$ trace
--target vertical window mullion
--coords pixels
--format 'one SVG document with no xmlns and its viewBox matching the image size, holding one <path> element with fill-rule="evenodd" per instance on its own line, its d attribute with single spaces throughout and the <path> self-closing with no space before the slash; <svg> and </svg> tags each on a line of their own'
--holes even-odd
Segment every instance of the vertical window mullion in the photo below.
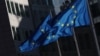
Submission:
<svg viewBox="0 0 100 56">
<path fill-rule="evenodd" d="M 16 32 L 15 27 L 12 27 L 12 31 L 14 35 L 14 40 L 17 40 Z"/>
<path fill-rule="evenodd" d="M 15 3 L 16 11 L 16 13 L 19 17 L 20 15 L 19 7 L 17 3 Z"/>
<path fill-rule="evenodd" d="M 20 34 L 20 29 L 18 28 L 16 28 L 16 33 L 18 41 L 22 40 L 21 39 Z"/>
<path fill-rule="evenodd" d="M 23 16 L 24 18 L 25 14 L 24 10 L 23 5 L 20 4 L 20 6 L 19 4 L 21 16 Z"/>
<path fill-rule="evenodd" d="M 6 1 L 8 12 L 11 13 L 11 10 L 9 1 L 8 0 Z"/>
<path fill-rule="evenodd" d="M 43 0 L 42 3 L 43 5 L 47 5 L 46 0 Z"/>
<path fill-rule="evenodd" d="M 28 36 L 28 31 L 25 31 L 26 39 L 28 39 L 29 35 Z"/>
<path fill-rule="evenodd" d="M 25 13 L 26 17 L 30 17 L 29 8 L 28 6 L 24 6 L 25 10 Z"/>
<path fill-rule="evenodd" d="M 12 13 L 15 14 L 16 12 L 15 11 L 14 4 L 15 3 L 11 2 Z"/>
</svg>

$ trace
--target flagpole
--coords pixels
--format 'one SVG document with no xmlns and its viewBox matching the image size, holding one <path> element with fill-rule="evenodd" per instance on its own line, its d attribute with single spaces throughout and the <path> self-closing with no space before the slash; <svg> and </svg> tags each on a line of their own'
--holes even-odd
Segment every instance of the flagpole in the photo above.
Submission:
<svg viewBox="0 0 100 56">
<path fill-rule="evenodd" d="M 58 39 L 57 42 L 56 40 L 58 50 L 59 56 L 63 56 L 62 55 L 60 47 Z M 51 9 L 50 12 L 51 17 L 53 17 L 52 14 Z"/>
<path fill-rule="evenodd" d="M 56 43 L 57 43 L 58 53 L 59 51 L 59 56 L 63 56 L 62 55 L 60 47 L 58 39 Z"/>
<path fill-rule="evenodd" d="M 75 42 L 75 44 L 77 51 L 78 56 L 82 56 L 80 54 L 79 46 L 78 48 L 78 43 L 75 32 L 74 28 L 72 26 L 73 38 Z M 74 22 L 75 22 L 75 21 L 74 20 Z"/>
<path fill-rule="evenodd" d="M 63 56 L 62 55 L 60 47 L 58 39 L 57 42 L 56 40 L 58 50 L 59 56 Z M 52 18 L 52 13 L 50 9 L 50 14 Z"/>
<path fill-rule="evenodd" d="M 98 52 L 98 56 L 100 56 L 100 51 L 99 44 L 97 38 L 96 32 L 95 31 L 94 24 L 92 18 L 93 20 L 90 10 L 89 5 L 89 1 L 87 0 L 88 9 L 90 17 L 91 28 L 93 32 L 95 42 L 97 51 Z"/>
<path fill-rule="evenodd" d="M 56 42 L 58 50 L 59 56 L 62 56 L 61 50 L 59 45 L 59 41 L 57 40 Z M 52 18 L 52 13 L 50 9 L 50 14 Z"/>
<path fill-rule="evenodd" d="M 58 40 L 56 41 L 58 50 L 59 56 L 62 56 L 61 50 L 59 45 L 59 41 Z M 52 18 L 53 16 L 50 8 L 50 14 Z M 48 6 L 49 6 L 48 1 L 49 0 L 46 0 Z"/>
</svg>

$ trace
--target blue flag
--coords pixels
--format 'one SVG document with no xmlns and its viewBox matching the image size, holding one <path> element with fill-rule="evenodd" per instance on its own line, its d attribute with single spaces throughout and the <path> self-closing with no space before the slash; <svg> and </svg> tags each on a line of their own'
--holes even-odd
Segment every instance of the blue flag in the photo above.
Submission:
<svg viewBox="0 0 100 56">
<path fill-rule="evenodd" d="M 46 45 L 57 40 L 59 37 L 64 36 L 71 36 L 72 34 L 71 27 L 76 27 L 85 26 L 90 24 L 90 19 L 87 6 L 86 0 L 76 0 L 74 4 L 73 4 L 67 12 L 66 10 L 66 14 L 65 12 L 62 17 L 60 19 L 53 27 L 50 31 L 49 35 L 48 35 L 46 40 L 44 41 L 43 45 Z"/>
<path fill-rule="evenodd" d="M 37 37 L 35 37 L 33 36 L 32 41 L 30 41 L 29 40 L 25 42 L 22 46 L 20 46 L 20 48 L 22 52 L 29 51 L 37 47 L 41 46 L 41 45 L 46 45 L 57 40 L 59 37 L 62 37 L 62 36 L 72 36 L 73 33 L 72 34 L 71 27 L 80 27 L 80 26 L 85 26 L 90 24 L 90 20 L 89 20 L 88 8 L 87 8 L 87 3 L 86 0 L 76 0 L 73 5 L 71 6 L 70 7 L 69 10 L 66 9 L 65 11 L 61 13 L 59 16 L 61 16 L 56 18 L 57 19 L 57 22 L 56 23 L 54 23 L 54 25 L 52 25 L 52 22 L 51 25 L 50 24 L 49 25 L 47 24 L 48 26 L 45 25 L 44 27 L 47 27 L 50 26 L 49 28 L 49 30 L 45 31 L 44 28 L 43 29 L 42 31 L 44 32 L 44 34 L 39 34 L 39 33 L 36 33 L 36 35 Z M 39 32 L 41 31 L 39 30 Z M 52 20 L 53 23 L 53 20 Z M 52 25 L 52 27 L 51 26 Z M 48 29 L 48 28 L 47 28 Z M 39 35 L 39 36 L 38 35 Z"/>
</svg>

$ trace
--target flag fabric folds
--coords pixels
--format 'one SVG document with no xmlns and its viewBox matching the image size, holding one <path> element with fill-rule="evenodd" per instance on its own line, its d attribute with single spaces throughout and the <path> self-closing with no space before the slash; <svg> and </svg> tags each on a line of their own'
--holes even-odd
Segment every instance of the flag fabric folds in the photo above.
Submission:
<svg viewBox="0 0 100 56">
<path fill-rule="evenodd" d="M 49 14 L 43 22 L 41 26 L 40 24 L 40 26 L 34 35 L 35 36 L 31 38 L 34 39 L 35 42 L 38 38 L 39 40 L 39 37 L 47 31 L 48 31 L 52 28 L 51 27 L 48 23 L 51 19 L 51 15 Z"/>
<path fill-rule="evenodd" d="M 27 51 L 32 50 L 33 46 L 34 43 L 30 43 L 33 41 L 35 42 L 38 41 L 39 38 L 44 34 L 45 34 L 45 32 L 49 31 L 51 27 L 52 26 L 48 25 L 48 23 L 51 19 L 51 15 L 49 14 L 43 22 L 39 27 L 35 33 L 32 37 L 29 37 L 31 38 L 27 40 L 23 43 L 21 45 L 19 48 L 21 52 L 23 52 Z M 34 48 L 38 46 L 37 43 L 34 47 Z"/>
<path fill-rule="evenodd" d="M 46 45 L 57 40 L 59 37 L 66 36 L 67 37 L 68 36 L 72 36 L 73 33 L 72 32 L 71 27 L 76 27 L 85 26 L 90 24 L 89 15 L 88 11 L 87 4 L 86 0 L 76 0 L 72 6 L 70 6 L 69 10 L 66 9 L 65 11 L 61 13 L 62 14 L 58 16 L 61 16 L 56 18 L 57 20 L 57 21 L 51 28 L 52 23 L 50 24 L 48 24 L 47 21 L 49 21 L 46 17 L 46 21 L 45 19 L 46 22 L 44 22 L 41 29 L 41 27 L 40 25 L 41 30 L 40 28 L 32 38 L 30 42 L 30 40 L 28 40 L 22 45 L 20 47 L 21 52 L 24 52 L 29 51 L 33 49 L 42 45 Z M 53 21 L 52 19 L 51 21 Z"/>
<path fill-rule="evenodd" d="M 90 19 L 87 6 L 86 0 L 76 0 L 75 2 L 68 11 L 65 11 L 67 12 L 63 14 L 63 15 L 57 23 L 52 27 L 51 31 L 47 37 L 47 39 L 45 40 L 43 45 L 46 45 L 50 43 L 51 42 L 56 41 L 59 37 L 64 36 L 71 36 L 72 34 L 71 26 L 72 27 L 76 27 L 85 26 L 90 24 Z"/>
</svg>

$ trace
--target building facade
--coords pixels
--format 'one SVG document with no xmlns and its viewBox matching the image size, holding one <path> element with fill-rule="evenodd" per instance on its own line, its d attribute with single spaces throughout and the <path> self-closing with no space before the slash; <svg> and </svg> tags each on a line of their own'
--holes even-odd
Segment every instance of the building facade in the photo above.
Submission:
<svg viewBox="0 0 100 56">
<path fill-rule="evenodd" d="M 18 48 L 20 44 L 24 41 L 29 38 L 29 37 L 32 33 L 33 32 L 35 27 L 34 27 L 33 23 L 32 19 L 33 21 L 31 11 L 29 5 L 28 0 L 20 0 L 22 1 L 14 0 L 5 0 L 6 5 L 9 19 L 10 23 L 11 30 L 12 32 L 12 36 L 15 42 L 16 49 L 18 54 L 18 56 L 22 55 L 22 56 L 26 55 L 26 54 L 21 54 L 19 53 L 19 49 Z M 27 55 L 31 55 L 34 53 L 30 54 L 27 54 Z M 36 52 L 37 54 L 37 51 Z"/>
</svg>

